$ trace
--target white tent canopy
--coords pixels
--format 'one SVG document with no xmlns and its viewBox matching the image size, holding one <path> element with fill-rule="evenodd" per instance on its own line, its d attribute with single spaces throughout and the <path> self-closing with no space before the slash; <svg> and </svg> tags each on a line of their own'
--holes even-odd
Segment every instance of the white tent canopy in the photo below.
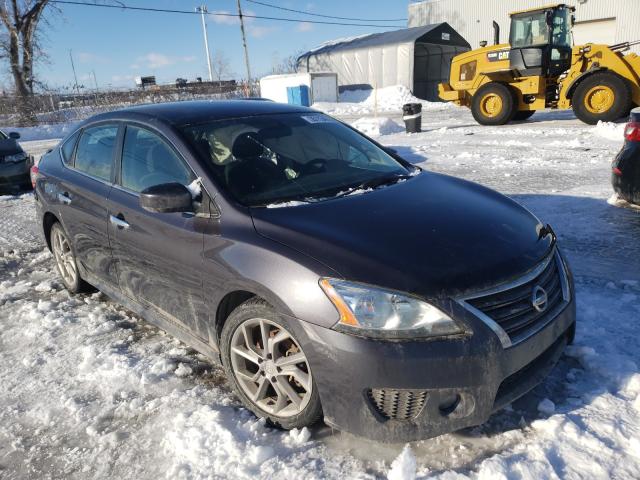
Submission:
<svg viewBox="0 0 640 480">
<path fill-rule="evenodd" d="M 327 43 L 300 56 L 297 65 L 299 72 L 324 72 L 331 71 L 337 73 L 339 85 L 344 88 L 380 88 L 395 85 L 403 85 L 410 89 L 416 96 L 429 100 L 437 100 L 437 83 L 448 79 L 451 58 L 457 54 L 470 49 L 469 44 L 447 23 L 438 24 L 367 35 Z"/>
</svg>

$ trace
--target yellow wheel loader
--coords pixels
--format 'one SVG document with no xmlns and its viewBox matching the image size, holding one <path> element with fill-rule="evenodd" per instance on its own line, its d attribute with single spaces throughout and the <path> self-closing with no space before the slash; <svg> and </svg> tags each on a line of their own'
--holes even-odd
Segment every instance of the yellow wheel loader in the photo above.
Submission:
<svg viewBox="0 0 640 480">
<path fill-rule="evenodd" d="M 595 124 L 599 121 L 612 121 L 628 115 L 633 105 L 640 105 L 640 57 L 634 53 L 623 53 L 640 41 L 626 42 L 610 46 L 594 44 L 572 46 L 573 7 L 565 4 L 557 4 L 544 7 L 511 13 L 509 44 L 500 44 L 499 25 L 494 21 L 494 46 L 486 46 L 486 42 L 481 42 L 481 48 L 458 55 L 452 60 L 449 83 L 439 84 L 439 98 L 470 108 L 476 121 L 483 125 L 502 125 L 514 120 L 525 120 L 537 110 L 546 108 L 561 109 L 573 108 L 576 116 L 585 123 Z"/>
</svg>

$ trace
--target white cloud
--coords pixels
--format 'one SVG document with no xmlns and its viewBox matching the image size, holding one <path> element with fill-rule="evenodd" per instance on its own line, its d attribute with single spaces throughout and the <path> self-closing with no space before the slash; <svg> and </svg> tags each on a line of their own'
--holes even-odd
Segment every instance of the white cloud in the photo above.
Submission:
<svg viewBox="0 0 640 480">
<path fill-rule="evenodd" d="M 74 58 L 76 58 L 79 62 L 83 64 L 92 63 L 107 63 L 108 59 L 92 53 L 88 52 L 79 52 L 77 53 L 73 53 Z"/>
<path fill-rule="evenodd" d="M 256 15 L 256 13 L 252 10 L 244 10 L 244 23 L 248 35 L 254 38 L 262 38 L 274 32 L 279 30 L 280 27 L 256 25 L 256 19 L 251 16 Z M 239 26 L 239 19 L 236 15 L 236 11 L 222 10 L 218 10 L 209 13 L 217 14 L 221 15 L 210 15 L 210 21 L 219 25 L 232 26 Z"/>
<path fill-rule="evenodd" d="M 299 32 L 307 32 L 313 30 L 314 26 L 312 23 L 306 22 L 301 22 L 297 24 L 296 29 Z"/>
<path fill-rule="evenodd" d="M 278 30 L 278 27 L 268 27 L 264 26 L 251 25 L 247 29 L 250 36 L 256 38 L 262 38 Z"/>
<path fill-rule="evenodd" d="M 143 63 L 150 68 L 160 68 L 168 66 L 174 63 L 169 57 L 160 53 L 152 52 L 138 58 L 138 62 Z"/>
<path fill-rule="evenodd" d="M 167 55 L 155 52 L 151 52 L 143 56 L 136 58 L 137 62 L 129 67 L 136 69 L 144 68 L 153 69 L 166 67 L 180 63 L 190 63 L 195 61 L 196 57 L 192 55 L 188 56 L 176 57 L 167 56 Z"/>
<path fill-rule="evenodd" d="M 134 78 L 132 75 L 113 75 L 111 78 L 111 82 L 114 84 L 129 84 L 133 82 Z"/>
<path fill-rule="evenodd" d="M 233 17 L 234 13 L 226 10 L 218 10 L 209 13 L 213 14 L 209 16 L 210 20 L 217 24 L 228 25 L 238 25 L 239 21 L 238 17 L 234 16 Z"/>
</svg>

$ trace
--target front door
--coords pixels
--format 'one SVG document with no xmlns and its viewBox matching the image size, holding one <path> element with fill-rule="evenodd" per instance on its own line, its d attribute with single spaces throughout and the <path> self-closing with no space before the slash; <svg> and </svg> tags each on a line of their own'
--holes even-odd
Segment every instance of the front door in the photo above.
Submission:
<svg viewBox="0 0 640 480">
<path fill-rule="evenodd" d="M 139 126 L 128 125 L 125 131 L 118 180 L 109 197 L 109 229 L 112 240 L 112 252 L 118 275 L 120 287 L 124 294 L 146 306 L 151 306 L 173 323 L 184 326 L 192 333 L 196 332 L 199 324 L 206 315 L 203 300 L 202 278 L 203 252 L 203 219 L 192 213 L 156 213 L 147 211 L 139 206 L 139 193 L 150 186 L 175 182 L 188 186 L 195 178 L 193 172 L 173 148 L 157 133 Z"/>
</svg>

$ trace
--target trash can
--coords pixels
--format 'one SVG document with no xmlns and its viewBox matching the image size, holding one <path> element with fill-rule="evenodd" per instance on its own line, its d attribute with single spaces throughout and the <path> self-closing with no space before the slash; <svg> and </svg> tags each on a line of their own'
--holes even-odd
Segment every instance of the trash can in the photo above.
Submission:
<svg viewBox="0 0 640 480">
<path fill-rule="evenodd" d="M 407 133 L 417 133 L 421 132 L 421 128 L 422 112 L 421 114 L 422 107 L 422 103 L 410 103 L 403 105 L 403 118 L 405 125 Z"/>
</svg>

